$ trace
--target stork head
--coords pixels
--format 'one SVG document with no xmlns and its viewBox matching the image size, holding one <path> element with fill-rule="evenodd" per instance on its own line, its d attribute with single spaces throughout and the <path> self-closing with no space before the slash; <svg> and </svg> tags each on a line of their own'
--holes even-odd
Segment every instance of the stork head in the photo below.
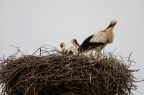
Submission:
<svg viewBox="0 0 144 95">
<path fill-rule="evenodd" d="M 71 40 L 71 43 L 75 46 L 79 46 L 79 45 L 76 39 L 75 38 Z"/>
<path fill-rule="evenodd" d="M 60 45 L 61 48 L 65 48 L 66 46 L 64 42 L 61 42 Z"/>
<path fill-rule="evenodd" d="M 107 30 L 112 31 L 114 27 L 117 23 L 117 20 L 111 20 L 110 24 L 109 25 L 104 31 L 105 33 Z"/>
<path fill-rule="evenodd" d="M 111 26 L 115 26 L 117 22 L 117 20 L 111 20 L 110 25 Z"/>
</svg>

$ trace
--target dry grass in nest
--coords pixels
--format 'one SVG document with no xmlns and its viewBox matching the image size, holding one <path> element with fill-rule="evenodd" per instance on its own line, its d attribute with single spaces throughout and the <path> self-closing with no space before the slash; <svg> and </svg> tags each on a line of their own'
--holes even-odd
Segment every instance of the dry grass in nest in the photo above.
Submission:
<svg viewBox="0 0 144 95">
<path fill-rule="evenodd" d="M 75 56 L 69 55 L 61 55 L 57 49 L 53 49 L 49 50 L 46 47 L 42 46 L 32 55 L 23 55 L 19 57 L 14 56 L 21 51 L 19 51 L 15 54 L 11 56 L 6 59 L 1 60 L 0 67 L 1 67 L 0 74 L 0 82 L 2 85 L 3 90 L 2 91 L 2 95 L 117 95 L 132 95 L 131 91 L 136 89 L 136 85 L 134 85 L 135 76 L 134 78 L 133 73 L 134 72 L 138 71 L 136 70 L 131 70 L 129 67 L 131 62 L 134 62 L 129 59 L 126 64 L 123 60 L 118 60 L 116 56 L 112 54 L 108 53 L 103 55 L 103 57 L 99 63 L 96 62 L 95 58 L 82 55 Z M 34 55 L 37 54 L 39 55 Z"/>
</svg>

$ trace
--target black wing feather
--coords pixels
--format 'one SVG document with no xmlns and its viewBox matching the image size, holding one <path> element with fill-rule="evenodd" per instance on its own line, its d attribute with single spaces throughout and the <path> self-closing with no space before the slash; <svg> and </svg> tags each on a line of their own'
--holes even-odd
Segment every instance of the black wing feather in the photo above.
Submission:
<svg viewBox="0 0 144 95">
<path fill-rule="evenodd" d="M 98 42 L 90 42 L 90 41 L 93 36 L 92 34 L 91 36 L 90 36 L 84 40 L 82 44 L 81 44 L 79 48 L 80 48 L 80 51 L 83 51 L 92 49 L 97 47 L 101 45 L 104 45 L 106 43 Z"/>
</svg>

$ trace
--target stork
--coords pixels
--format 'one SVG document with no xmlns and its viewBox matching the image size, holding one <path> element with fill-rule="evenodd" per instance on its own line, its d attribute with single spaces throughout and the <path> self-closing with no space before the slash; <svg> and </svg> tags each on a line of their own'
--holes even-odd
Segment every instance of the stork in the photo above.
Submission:
<svg viewBox="0 0 144 95">
<path fill-rule="evenodd" d="M 71 41 L 72 45 L 78 48 L 79 46 L 79 45 L 76 39 L 74 37 Z"/>
<path fill-rule="evenodd" d="M 60 44 L 61 50 L 62 55 L 63 54 L 67 52 L 66 46 L 64 42 L 61 42 Z"/>
<path fill-rule="evenodd" d="M 72 51 L 73 55 L 77 55 L 78 53 L 79 44 L 78 43 L 76 39 L 75 38 L 71 40 L 71 42 L 73 46 L 70 47 L 72 48 L 68 48 Z"/>
<path fill-rule="evenodd" d="M 61 53 L 66 54 L 66 53 L 76 55 L 78 54 L 77 50 L 79 46 L 76 44 L 78 44 L 76 39 L 72 39 L 71 42 L 72 44 L 73 45 L 68 48 L 66 48 L 66 46 L 64 42 L 60 43 L 61 51 Z"/>
<path fill-rule="evenodd" d="M 97 62 L 100 60 L 100 51 L 108 44 L 112 43 L 114 38 L 114 34 L 113 31 L 115 24 L 116 26 L 117 20 L 112 20 L 109 25 L 105 30 L 101 30 L 85 39 L 81 45 L 77 44 L 79 43 L 74 43 L 80 46 L 79 47 L 77 51 L 79 52 L 77 54 L 89 52 L 87 51 L 91 50 L 96 50 L 98 52 L 97 55 L 97 60 L 96 58 Z"/>
</svg>

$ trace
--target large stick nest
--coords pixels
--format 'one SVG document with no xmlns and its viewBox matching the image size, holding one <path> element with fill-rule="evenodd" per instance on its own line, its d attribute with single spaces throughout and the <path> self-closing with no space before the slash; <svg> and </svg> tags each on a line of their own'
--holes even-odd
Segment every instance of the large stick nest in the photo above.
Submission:
<svg viewBox="0 0 144 95">
<path fill-rule="evenodd" d="M 121 58 L 119 61 L 115 55 L 109 53 L 105 54 L 99 63 L 96 62 L 95 58 L 82 55 L 75 56 L 69 55 L 63 55 L 59 53 L 56 49 L 48 51 L 49 50 L 43 50 L 44 47 L 40 47 L 33 55 L 23 55 L 17 58 L 14 54 L 6 59 L 1 60 L 0 69 L 0 82 L 2 86 L 2 95 L 117 95 L 132 95 L 131 90 L 136 89 L 136 87 L 133 83 L 135 78 L 132 73 L 138 70 L 132 70 L 129 68 L 130 64 L 133 61 L 129 60 L 128 60 L 126 64 Z M 36 55 L 34 54 L 38 53 L 41 55 Z"/>
</svg>

